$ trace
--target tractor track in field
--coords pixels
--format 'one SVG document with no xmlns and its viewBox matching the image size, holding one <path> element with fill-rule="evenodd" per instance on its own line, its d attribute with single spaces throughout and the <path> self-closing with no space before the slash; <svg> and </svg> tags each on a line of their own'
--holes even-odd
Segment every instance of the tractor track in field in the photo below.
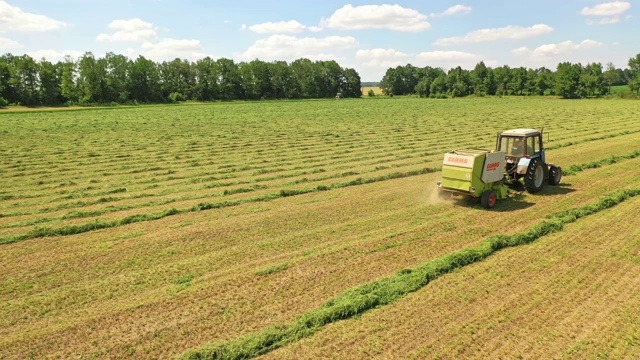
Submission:
<svg viewBox="0 0 640 360">
<path fill-rule="evenodd" d="M 37 227 L 26 233 L 0 236 L 0 245 L 13 243 L 26 240 L 45 237 L 74 235 L 92 231 L 159 219 L 178 214 L 230 207 L 248 203 L 269 201 L 280 198 L 330 190 L 372 183 L 437 172 L 439 168 L 434 168 L 392 173 L 370 178 L 357 178 L 353 180 L 332 184 L 327 186 L 321 185 L 311 188 L 292 190 L 281 190 L 276 193 L 270 193 L 260 196 L 235 200 L 228 200 L 215 203 L 200 203 L 192 207 L 179 209 L 171 208 L 160 212 L 134 215 L 117 220 L 109 221 L 96 221 L 88 223 L 55 227 Z M 613 155 L 603 159 L 582 164 L 576 164 L 566 167 L 566 176 L 574 175 L 579 172 L 588 169 L 601 167 L 640 156 L 640 150 L 635 150 L 624 155 Z"/>
</svg>

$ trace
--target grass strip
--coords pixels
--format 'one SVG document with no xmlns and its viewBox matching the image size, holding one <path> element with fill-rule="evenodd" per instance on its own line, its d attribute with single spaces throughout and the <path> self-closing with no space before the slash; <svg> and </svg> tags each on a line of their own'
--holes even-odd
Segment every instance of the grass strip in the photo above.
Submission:
<svg viewBox="0 0 640 360">
<path fill-rule="evenodd" d="M 575 164 L 568 167 L 562 169 L 563 175 L 574 175 L 584 170 L 590 169 L 597 168 L 607 165 L 611 165 L 621 161 L 635 158 L 640 156 L 640 150 L 636 150 L 632 152 L 624 155 L 613 155 L 606 158 L 598 161 L 594 161 L 587 163 L 579 164 Z"/>
<path fill-rule="evenodd" d="M 173 208 L 158 213 L 134 215 L 115 221 L 97 221 L 85 224 L 64 226 L 56 228 L 50 227 L 38 227 L 24 234 L 0 236 L 0 245 L 14 243 L 25 240 L 50 236 L 58 236 L 73 235 L 95 230 L 114 227 L 139 222 L 157 220 L 169 216 L 183 213 L 194 212 L 230 207 L 248 203 L 274 200 L 278 198 L 287 197 L 328 190 L 360 185 L 436 172 L 440 171 L 441 167 L 426 168 L 386 174 L 369 178 L 358 178 L 348 181 L 326 185 L 319 185 L 313 188 L 295 189 L 284 189 L 276 193 L 272 193 L 250 198 L 212 203 L 206 202 L 200 203 L 190 208 L 177 209 Z M 574 164 L 563 170 L 563 175 L 574 175 L 586 169 L 597 168 L 640 156 L 640 149 L 624 155 L 614 155 L 598 161 L 580 164 Z"/>
<path fill-rule="evenodd" d="M 571 146 L 588 142 L 608 139 L 626 135 L 634 134 L 640 132 L 640 130 L 627 130 L 622 132 L 603 135 L 604 136 L 592 137 L 575 141 L 571 141 L 546 147 L 546 150 L 551 150 Z"/>
<path fill-rule="evenodd" d="M 390 277 L 369 283 L 347 291 L 328 301 L 319 308 L 309 311 L 287 325 L 274 325 L 263 330 L 243 336 L 225 343 L 211 343 L 199 349 L 189 351 L 178 357 L 183 360 L 212 359 L 246 359 L 256 357 L 305 337 L 311 336 L 325 325 L 336 321 L 353 317 L 380 306 L 391 304 L 400 298 L 425 286 L 431 281 L 462 267 L 481 261 L 503 248 L 514 247 L 530 243 L 546 235 L 561 231 L 565 224 L 573 223 L 579 219 L 609 208 L 640 194 L 640 188 L 618 190 L 589 205 L 565 211 L 548 220 L 542 221 L 524 231 L 511 235 L 496 235 L 489 237 L 477 246 L 457 251 L 427 262 L 414 269 L 405 269 Z"/>
</svg>

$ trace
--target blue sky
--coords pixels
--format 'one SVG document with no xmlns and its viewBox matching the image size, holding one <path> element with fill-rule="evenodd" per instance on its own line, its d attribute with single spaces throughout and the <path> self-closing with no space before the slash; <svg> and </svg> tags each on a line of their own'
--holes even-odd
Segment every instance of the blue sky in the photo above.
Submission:
<svg viewBox="0 0 640 360">
<path fill-rule="evenodd" d="M 110 51 L 133 59 L 141 55 L 156 61 L 180 58 L 194 61 L 205 56 L 230 58 L 237 62 L 258 59 L 265 61 L 284 60 L 289 62 L 302 57 L 314 60 L 335 60 L 342 66 L 356 69 L 364 81 L 379 81 L 389 67 L 405 65 L 442 67 L 446 70 L 456 66 L 471 69 L 480 61 L 491 67 L 503 66 L 537 68 L 543 66 L 553 69 L 562 61 L 611 63 L 620 68 L 626 68 L 628 60 L 640 52 L 640 6 L 636 1 L 568 0 L 459 0 L 383 1 L 229 0 L 225 1 L 183 0 L 0 0 L 0 53 L 27 54 L 37 59 L 56 61 L 67 55 L 77 58 L 88 50 L 100 58 Z"/>
</svg>

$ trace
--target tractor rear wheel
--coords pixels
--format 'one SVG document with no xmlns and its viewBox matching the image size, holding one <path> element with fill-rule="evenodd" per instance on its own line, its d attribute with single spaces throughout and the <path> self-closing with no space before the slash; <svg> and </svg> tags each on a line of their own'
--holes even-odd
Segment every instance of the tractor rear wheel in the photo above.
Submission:
<svg viewBox="0 0 640 360">
<path fill-rule="evenodd" d="M 495 192 L 491 190 L 487 190 L 482 193 L 481 201 L 481 205 L 485 208 L 489 209 L 494 207 L 496 203 L 497 199 Z"/>
<path fill-rule="evenodd" d="M 562 171 L 561 167 L 556 167 L 558 166 L 551 165 L 549 169 L 549 173 L 548 184 L 553 185 L 557 185 L 559 184 L 562 177 Z"/>
<path fill-rule="evenodd" d="M 542 162 L 539 158 L 535 158 L 530 160 L 529 166 L 526 173 L 524 177 L 524 183 L 525 187 L 529 193 L 534 193 L 538 192 L 542 189 L 545 177 L 545 173 L 544 166 Z"/>
</svg>

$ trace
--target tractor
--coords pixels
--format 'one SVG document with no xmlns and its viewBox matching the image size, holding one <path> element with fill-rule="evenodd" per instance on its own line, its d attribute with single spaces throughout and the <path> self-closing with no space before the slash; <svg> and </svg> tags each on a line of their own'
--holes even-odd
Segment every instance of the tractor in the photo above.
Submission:
<svg viewBox="0 0 640 360">
<path fill-rule="evenodd" d="M 523 187 L 530 193 L 536 193 L 542 190 L 544 183 L 552 185 L 559 185 L 562 175 L 561 167 L 546 162 L 545 150 L 543 144 L 543 131 L 532 129 L 515 129 L 502 132 L 497 137 L 496 150 L 478 149 L 463 149 L 455 150 L 445 154 L 442 169 L 442 179 L 438 184 L 438 194 L 440 198 L 448 198 L 452 195 L 462 195 L 480 199 L 483 208 L 493 208 L 496 204 L 497 200 L 506 198 L 510 187 Z"/>
</svg>

